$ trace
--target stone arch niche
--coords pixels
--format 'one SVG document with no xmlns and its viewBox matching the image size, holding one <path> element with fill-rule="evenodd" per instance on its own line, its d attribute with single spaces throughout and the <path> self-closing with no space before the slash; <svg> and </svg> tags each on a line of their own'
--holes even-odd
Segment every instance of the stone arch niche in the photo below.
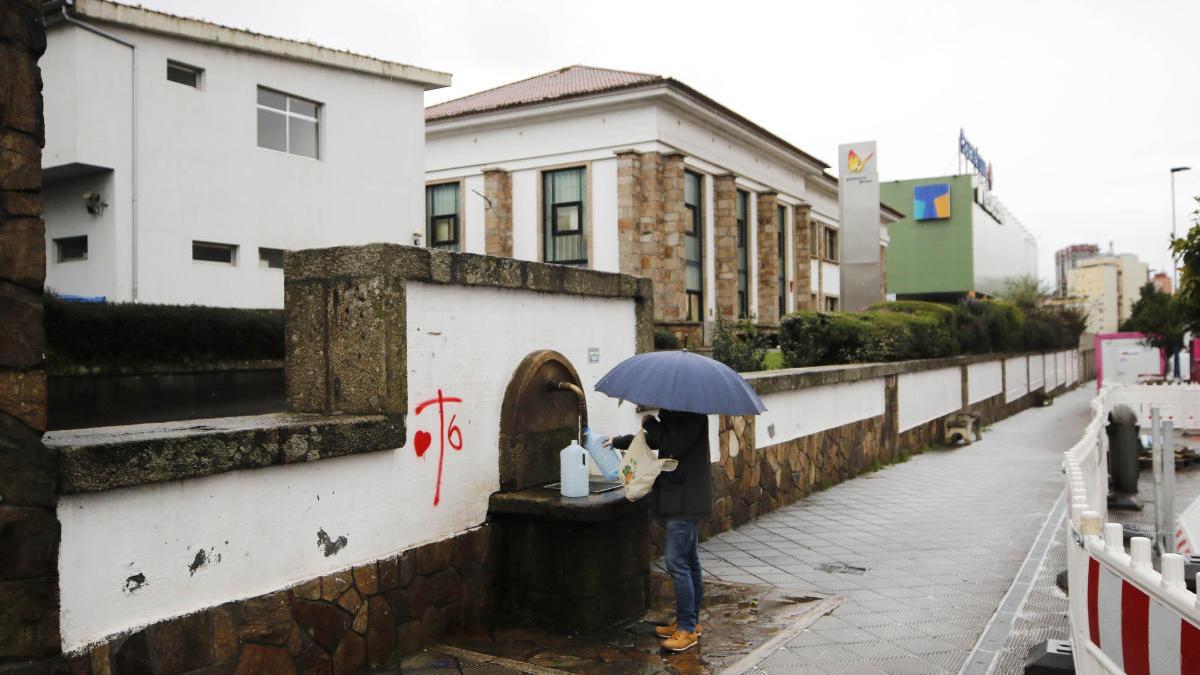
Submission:
<svg viewBox="0 0 1200 675">
<path fill-rule="evenodd" d="M 566 357 L 554 350 L 538 350 L 527 355 L 517 367 L 507 387 L 502 405 L 499 438 L 499 463 L 500 491 L 509 492 L 543 485 L 559 479 L 558 452 L 576 438 L 579 415 L 582 410 L 586 420 L 586 403 L 581 403 L 571 391 L 553 389 L 553 383 L 563 382 L 582 387 L 581 381 L 574 367 Z"/>
</svg>

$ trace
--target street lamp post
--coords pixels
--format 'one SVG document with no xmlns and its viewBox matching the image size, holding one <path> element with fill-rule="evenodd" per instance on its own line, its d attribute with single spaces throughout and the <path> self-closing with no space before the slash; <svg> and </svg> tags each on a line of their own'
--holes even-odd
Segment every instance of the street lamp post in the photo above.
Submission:
<svg viewBox="0 0 1200 675">
<path fill-rule="evenodd" d="M 1171 214 L 1172 228 L 1171 233 L 1173 242 L 1176 237 L 1176 212 L 1175 189 L 1175 175 L 1180 172 L 1190 170 L 1190 167 L 1184 166 L 1170 168 L 1171 182 Z M 1178 286 L 1178 269 L 1173 258 L 1171 259 L 1173 273 L 1172 276 L 1173 288 L 1173 292 L 1177 290 Z"/>
<path fill-rule="evenodd" d="M 1176 212 L 1175 189 L 1175 175 L 1180 172 L 1190 170 L 1190 167 L 1184 166 L 1179 166 L 1170 168 L 1171 182 L 1171 216 L 1172 226 L 1171 235 L 1173 244 L 1176 237 Z M 1178 266 L 1172 254 L 1171 258 L 1173 287 L 1172 292 L 1178 292 Z M 1180 376 L 1180 355 L 1177 349 L 1173 355 L 1173 375 L 1177 380 Z"/>
</svg>

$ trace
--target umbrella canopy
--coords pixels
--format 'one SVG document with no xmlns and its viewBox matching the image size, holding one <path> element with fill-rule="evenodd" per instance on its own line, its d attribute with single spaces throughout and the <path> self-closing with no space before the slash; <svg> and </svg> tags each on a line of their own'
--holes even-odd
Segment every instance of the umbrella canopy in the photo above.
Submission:
<svg viewBox="0 0 1200 675">
<path fill-rule="evenodd" d="M 696 413 L 737 415 L 758 414 L 767 410 L 760 399 L 743 377 L 719 361 L 683 350 L 653 352 L 638 354 L 619 363 L 596 384 L 595 389 L 610 396 L 655 408 Z"/>
</svg>

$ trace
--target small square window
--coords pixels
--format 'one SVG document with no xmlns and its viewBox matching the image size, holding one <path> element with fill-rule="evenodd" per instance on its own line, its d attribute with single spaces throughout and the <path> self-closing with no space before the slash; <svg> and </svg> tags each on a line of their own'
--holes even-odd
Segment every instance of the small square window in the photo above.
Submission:
<svg viewBox="0 0 1200 675">
<path fill-rule="evenodd" d="M 201 76 L 203 69 L 173 61 L 167 61 L 167 80 L 195 88 L 199 88 Z"/>
<path fill-rule="evenodd" d="M 280 249 L 259 247 L 259 265 L 261 268 L 278 269 L 283 269 L 283 259 L 284 251 Z"/>
<path fill-rule="evenodd" d="M 197 241 L 192 241 L 192 259 L 196 261 L 211 262 L 232 265 L 236 265 L 237 245 Z"/>
<path fill-rule="evenodd" d="M 257 93 L 257 120 L 258 146 L 287 153 L 316 159 L 320 158 L 320 103 L 259 87 Z"/>
<path fill-rule="evenodd" d="M 57 262 L 61 262 L 80 261 L 88 259 L 88 237 L 85 235 L 72 237 L 58 238 L 53 240 L 55 245 Z"/>
</svg>

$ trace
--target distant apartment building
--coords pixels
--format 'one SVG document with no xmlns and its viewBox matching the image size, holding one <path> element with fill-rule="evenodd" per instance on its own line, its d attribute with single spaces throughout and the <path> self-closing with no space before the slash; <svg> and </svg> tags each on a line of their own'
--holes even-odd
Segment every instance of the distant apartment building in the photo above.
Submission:
<svg viewBox="0 0 1200 675">
<path fill-rule="evenodd" d="M 1068 297 L 1068 282 L 1069 272 L 1076 267 L 1079 261 L 1098 256 L 1100 252 L 1099 246 L 1092 244 L 1075 244 L 1063 248 L 1055 252 L 1056 288 L 1056 294 L 1060 297 Z"/>
<path fill-rule="evenodd" d="M 839 310 L 839 225 L 838 184 L 825 163 L 679 81 L 661 76 L 580 66 L 572 66 L 429 107 L 426 111 L 426 244 L 432 247 L 563 264 L 648 277 L 654 281 L 656 322 L 697 345 L 717 319 L 746 319 L 772 327 L 784 313 L 802 309 Z M 880 206 L 879 246 L 887 246 L 887 225 L 901 215 Z"/>
<path fill-rule="evenodd" d="M 1148 282 L 1148 266 L 1132 254 L 1118 254 L 1101 256 L 1078 261 L 1077 266 L 1068 273 L 1068 295 L 1082 298 L 1087 312 L 1087 333 L 1109 333 L 1118 331 L 1121 323 L 1130 317 L 1133 305 L 1138 299 L 1141 287 Z"/>
<path fill-rule="evenodd" d="M 1151 277 L 1151 281 L 1158 292 L 1168 294 L 1173 294 L 1173 282 L 1171 276 L 1166 273 L 1166 272 L 1155 272 Z"/>
<path fill-rule="evenodd" d="M 69 4 L 47 2 L 47 51 L 41 60 L 47 133 L 43 156 L 48 288 L 61 293 L 113 300 L 251 307 L 282 307 L 282 251 L 291 249 L 375 242 L 411 243 L 423 230 L 423 93 L 450 83 L 448 74 L 100 0 L 76 0 Z"/>
<path fill-rule="evenodd" d="M 886 254 L 887 291 L 898 299 L 921 299 L 937 301 L 951 301 L 964 297 L 994 296 L 1002 292 L 1007 281 L 1016 278 L 1037 276 L 1037 244 L 1034 237 L 985 187 L 985 177 L 977 175 L 954 175 L 939 177 L 881 182 L 881 200 L 885 205 L 908 215 L 889 226 L 890 245 Z"/>
</svg>

